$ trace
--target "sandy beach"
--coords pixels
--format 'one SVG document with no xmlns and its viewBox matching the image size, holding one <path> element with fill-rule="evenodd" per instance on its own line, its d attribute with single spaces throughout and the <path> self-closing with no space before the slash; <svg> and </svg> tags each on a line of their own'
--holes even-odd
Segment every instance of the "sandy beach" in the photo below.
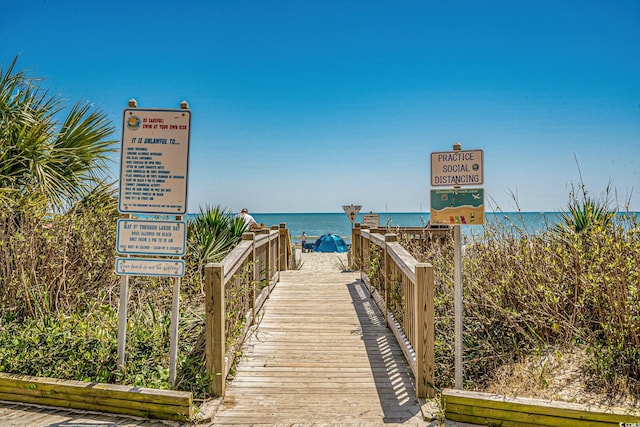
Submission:
<svg viewBox="0 0 640 427">
<path fill-rule="evenodd" d="M 317 272 L 322 271 L 335 271 L 339 272 L 348 269 L 348 253 L 341 253 L 305 252 L 303 253 L 298 250 L 295 256 L 300 256 L 302 264 L 301 270 L 306 271 L 313 271 Z"/>
</svg>

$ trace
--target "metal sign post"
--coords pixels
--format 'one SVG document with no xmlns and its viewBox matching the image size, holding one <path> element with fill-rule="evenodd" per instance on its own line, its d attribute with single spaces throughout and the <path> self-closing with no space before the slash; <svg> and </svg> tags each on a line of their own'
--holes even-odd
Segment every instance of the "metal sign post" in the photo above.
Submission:
<svg viewBox="0 0 640 427">
<path fill-rule="evenodd" d="M 121 156 L 119 210 L 125 217 L 118 221 L 116 251 L 123 256 L 116 258 L 115 273 L 121 276 L 118 340 L 118 369 L 125 370 L 125 353 L 128 289 L 128 279 L 129 275 L 165 277 L 172 278 L 173 293 L 170 330 L 169 385 L 175 385 L 177 368 L 178 328 L 181 278 L 184 274 L 185 264 L 181 257 L 185 254 L 187 223 L 181 219 L 187 208 L 188 164 L 191 123 L 191 115 L 187 101 L 182 101 L 179 110 L 138 109 L 136 101 L 132 99 L 123 113 L 123 129 L 121 145 Z M 175 220 L 148 220 L 130 219 L 129 213 L 176 215 Z M 151 258 L 135 257 L 130 255 L 152 255 L 157 257 Z"/>
<path fill-rule="evenodd" d="M 462 151 L 462 145 L 457 141 L 453 146 L 454 151 L 431 153 L 431 186 L 454 186 L 451 190 L 431 190 L 431 208 L 430 223 L 453 225 L 454 253 L 454 344 L 455 388 L 463 389 L 463 299 L 462 276 L 462 240 L 461 225 L 480 225 L 484 223 L 484 189 L 460 189 L 461 186 L 483 184 L 484 180 L 483 165 L 483 150 L 472 150 Z"/>
<path fill-rule="evenodd" d="M 353 228 L 353 222 L 354 222 L 362 207 L 362 206 L 358 205 L 354 205 L 353 204 L 349 205 L 344 205 L 342 206 L 345 213 L 351 222 Z"/>
<path fill-rule="evenodd" d="M 172 307 L 171 314 L 170 337 L 169 371 L 168 383 L 172 386 L 175 384 L 177 372 L 178 333 L 179 315 L 180 293 L 180 289 L 181 281 L 180 277 L 174 277 L 172 280 Z M 183 218 L 179 216 L 175 219 L 179 221 Z"/>
<path fill-rule="evenodd" d="M 461 227 L 460 223 L 453 226 L 454 238 L 454 332 L 455 340 L 454 345 L 455 385 L 456 389 L 463 389 L 463 359 L 462 355 L 463 351 L 462 334 L 463 315 L 462 274 L 462 260 Z M 460 151 L 462 147 L 460 143 L 456 142 L 453 146 L 454 151 Z M 458 184 L 454 189 L 460 187 Z"/>
</svg>

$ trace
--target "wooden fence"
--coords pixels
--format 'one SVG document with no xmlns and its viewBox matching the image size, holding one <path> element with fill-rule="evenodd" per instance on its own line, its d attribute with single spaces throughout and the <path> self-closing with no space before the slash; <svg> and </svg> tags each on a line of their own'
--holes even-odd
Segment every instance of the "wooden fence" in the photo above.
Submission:
<svg viewBox="0 0 640 427">
<path fill-rule="evenodd" d="M 397 241 L 396 234 L 390 233 L 382 235 L 363 227 L 356 223 L 352 233 L 352 263 L 362 271 L 364 281 L 381 311 L 385 316 L 388 325 L 394 333 L 415 376 L 417 397 L 434 397 L 434 279 L 433 268 L 430 264 L 417 262 Z"/>
<path fill-rule="evenodd" d="M 290 235 L 284 223 L 270 229 L 264 228 L 256 232 L 244 233 L 242 242 L 220 263 L 210 263 L 205 268 L 206 322 L 206 371 L 211 378 L 210 393 L 215 396 L 223 396 L 227 376 L 233 364 L 235 355 L 262 305 L 279 279 L 279 271 L 286 270 L 293 263 Z"/>
</svg>

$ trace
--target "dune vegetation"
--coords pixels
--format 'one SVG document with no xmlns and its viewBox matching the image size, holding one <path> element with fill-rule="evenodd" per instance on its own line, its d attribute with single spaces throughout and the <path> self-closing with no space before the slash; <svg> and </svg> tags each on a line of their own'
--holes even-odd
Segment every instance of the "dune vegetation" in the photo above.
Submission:
<svg viewBox="0 0 640 427">
<path fill-rule="evenodd" d="M 612 189 L 608 188 L 601 198 L 591 198 L 582 184 L 569 195 L 570 200 L 559 224 L 550 224 L 543 230 L 532 231 L 521 225 L 510 223 L 485 224 L 480 233 L 465 246 L 463 257 L 463 326 L 465 388 L 566 400 L 637 405 L 640 392 L 640 297 L 638 292 L 640 268 L 640 227 L 635 214 L 610 208 Z M 453 385 L 453 243 L 428 247 L 415 241 L 404 241 L 404 245 L 420 261 L 433 263 L 436 276 L 436 376 L 439 388 Z"/>
<path fill-rule="evenodd" d="M 108 181 L 108 164 L 115 149 L 114 130 L 104 113 L 86 104 L 65 105 L 63 99 L 40 88 L 40 81 L 15 68 L 16 61 L 0 71 L 0 372 L 161 388 L 168 388 L 168 368 L 171 286 L 167 278 L 131 277 L 125 371 L 117 370 L 117 347 L 119 279 L 114 273 L 117 206 L 114 183 Z M 608 198 L 592 200 L 581 186 L 570 198 L 563 223 L 535 233 L 514 225 L 486 224 L 479 236 L 467 245 L 463 258 L 465 377 L 466 388 L 487 389 L 506 376 L 531 381 L 549 397 L 550 374 L 544 367 L 560 366 L 572 356 L 578 377 L 585 379 L 585 386 L 612 396 L 640 395 L 640 297 L 638 292 L 640 260 L 640 227 L 634 215 L 610 207 Z M 203 358 L 204 342 L 203 265 L 221 259 L 240 239 L 245 226 L 222 207 L 205 207 L 189 224 L 185 274 L 181 287 L 180 343 L 176 389 L 193 391 L 198 399 L 207 399 Z M 438 388 L 452 385 L 453 379 L 452 242 L 429 247 L 407 240 L 403 243 L 418 260 L 433 263 L 436 273 L 436 375 Z M 519 363 L 523 367 L 519 376 L 504 370 Z M 535 370 L 527 363 L 536 355 Z"/>
<path fill-rule="evenodd" d="M 40 88 L 41 81 L 16 68 L 16 60 L 0 72 L 0 261 L 0 372 L 161 388 L 167 388 L 171 297 L 171 282 L 165 278 L 131 277 L 130 284 L 125 371 L 117 370 L 119 277 L 114 274 L 117 212 L 116 183 L 108 181 L 110 156 L 117 150 L 117 141 L 110 139 L 115 130 L 102 111 L 80 102 L 68 108 L 63 98 Z M 204 396 L 207 383 L 203 360 L 204 349 L 203 265 L 221 260 L 240 240 L 246 224 L 221 207 L 206 206 L 188 224 L 186 271 L 181 284 L 182 307 L 179 328 L 180 342 L 177 379 L 174 388 L 194 391 L 197 396 Z"/>
</svg>

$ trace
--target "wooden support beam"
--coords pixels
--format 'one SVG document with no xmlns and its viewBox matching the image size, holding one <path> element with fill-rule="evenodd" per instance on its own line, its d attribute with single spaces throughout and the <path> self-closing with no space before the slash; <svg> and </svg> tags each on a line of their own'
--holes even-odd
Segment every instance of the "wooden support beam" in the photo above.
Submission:
<svg viewBox="0 0 640 427">
<path fill-rule="evenodd" d="M 206 372 L 212 379 L 209 392 L 214 396 L 223 396 L 225 388 L 226 379 L 224 374 L 226 370 L 225 363 L 226 345 L 225 322 L 226 314 L 224 296 L 224 268 L 222 264 L 218 263 L 206 265 L 205 270 L 206 325 L 205 323 L 206 337 L 205 354 Z"/>
<path fill-rule="evenodd" d="M 435 338 L 434 327 L 434 279 L 433 268 L 430 264 L 424 263 L 418 263 L 415 268 L 416 284 L 416 292 L 414 301 L 415 305 L 415 332 L 414 349 L 416 356 L 416 393 L 417 397 L 422 398 L 426 397 L 433 398 L 435 394 L 434 384 L 435 380 L 435 359 L 434 342 Z"/>
<path fill-rule="evenodd" d="M 615 427 L 626 424 L 640 424 L 640 412 L 618 408 L 605 408 L 589 405 L 539 399 L 506 396 L 486 393 L 449 389 L 444 389 L 442 395 L 442 404 L 445 409 L 445 417 L 449 420 L 485 425 L 516 426 L 544 426 L 567 427 L 576 426 L 595 427 L 610 426 Z"/>
<path fill-rule="evenodd" d="M 190 421 L 194 414 L 192 393 L 181 391 L 164 390 L 100 383 L 88 383 L 79 381 L 55 379 L 12 374 L 0 373 L 0 400 L 75 409 L 98 411 L 149 418 L 183 421 Z"/>
</svg>

